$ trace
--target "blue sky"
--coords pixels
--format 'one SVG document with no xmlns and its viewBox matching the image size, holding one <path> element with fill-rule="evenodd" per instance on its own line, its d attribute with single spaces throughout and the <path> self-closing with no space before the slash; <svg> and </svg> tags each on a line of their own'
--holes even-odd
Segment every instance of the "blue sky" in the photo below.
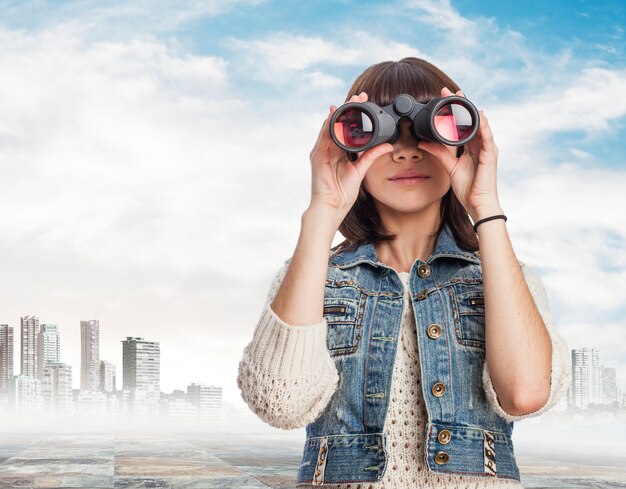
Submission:
<svg viewBox="0 0 626 489">
<path fill-rule="evenodd" d="M 583 56 L 600 57 L 609 64 L 623 64 L 623 30 L 625 23 L 624 4 L 619 0 L 595 2 L 585 1 L 550 1 L 501 2 L 494 0 L 477 1 L 454 1 L 453 6 L 462 16 L 470 18 L 496 18 L 500 27 L 508 27 L 532 39 L 538 49 L 547 52 L 564 49 L 573 49 Z M 120 14 L 117 21 L 121 24 L 140 26 L 143 32 L 156 31 L 174 33 L 178 38 L 188 40 L 199 48 L 197 52 L 215 52 L 215 41 L 222 35 L 232 35 L 240 37 L 256 36 L 272 30 L 281 30 L 332 35 L 338 20 L 355 19 L 355 23 L 366 25 L 369 21 L 379 32 L 414 27 L 408 23 L 402 26 L 371 15 L 372 10 L 378 14 L 383 2 L 371 1 L 338 1 L 326 0 L 296 3 L 283 1 L 259 2 L 243 8 L 234 7 L 225 15 L 200 15 L 180 25 L 164 29 L 153 24 L 141 24 L 142 17 L 125 18 Z M 4 24 L 12 28 L 38 28 L 61 20 L 76 19 L 83 13 L 99 9 L 97 2 L 15 2 L 2 2 Z M 152 10 L 157 13 L 164 4 L 152 1 Z M 194 6 L 192 2 L 181 2 L 181 10 Z M 133 2 L 150 10 L 150 3 Z M 400 19 L 403 9 L 399 7 L 396 11 Z"/>
<path fill-rule="evenodd" d="M 543 2 L 538 0 L 519 2 L 500 2 L 493 0 L 480 1 L 482 2 L 463 1 L 453 3 L 462 15 L 469 16 L 495 17 L 502 25 L 523 33 L 527 37 L 533 39 L 539 50 L 552 51 L 571 48 L 582 56 L 599 56 L 606 62 L 612 65 L 619 64 L 623 66 L 623 31 L 625 23 L 625 11 L 623 2 L 617 1 L 592 2 L 588 1 L 559 1 Z"/>
<path fill-rule="evenodd" d="M 270 278 L 294 248 L 310 188 L 308 155 L 330 104 L 340 105 L 353 78 L 372 63 L 411 55 L 424 57 L 447 71 L 490 119 L 499 149 L 499 195 L 517 257 L 537 270 L 544 281 L 557 324 L 571 347 L 597 347 L 604 364 L 617 367 L 620 384 L 626 389 L 626 310 L 622 294 L 626 284 L 626 218 L 622 212 L 626 173 L 622 148 L 626 118 L 625 14 L 620 2 L 526 2 L 405 0 L 396 2 L 227 0 L 208 2 L 87 2 L 0 2 L 0 169 L 0 205 L 5 211 L 0 227 L 4 280 L 0 288 L 0 321 L 18 328 L 20 316 L 38 314 L 42 322 L 59 323 L 62 333 L 62 357 L 79 371 L 79 320 L 98 318 L 101 322 L 102 357 L 121 367 L 120 340 L 130 334 L 162 342 L 163 391 L 198 382 L 223 384 L 225 401 L 242 406 L 234 381 L 239 356 L 253 331 Z"/>
</svg>

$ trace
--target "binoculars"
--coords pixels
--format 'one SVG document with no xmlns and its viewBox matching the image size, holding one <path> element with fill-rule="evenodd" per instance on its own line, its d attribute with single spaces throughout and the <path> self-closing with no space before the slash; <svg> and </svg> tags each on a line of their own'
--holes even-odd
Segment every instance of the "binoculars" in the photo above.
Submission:
<svg viewBox="0 0 626 489">
<path fill-rule="evenodd" d="M 387 142 L 394 143 L 399 137 L 398 121 L 406 116 L 412 123 L 412 133 L 417 140 L 427 140 L 453 146 L 462 146 L 471 140 L 477 132 L 480 120 L 476 107 L 466 97 L 452 96 L 435 98 L 424 104 L 417 102 L 411 95 L 401 94 L 389 105 L 381 107 L 371 102 L 349 102 L 339 107 L 332 116 L 330 122 L 330 130 L 331 136 L 336 145 L 350 153 L 360 152 L 379 144 Z"/>
</svg>

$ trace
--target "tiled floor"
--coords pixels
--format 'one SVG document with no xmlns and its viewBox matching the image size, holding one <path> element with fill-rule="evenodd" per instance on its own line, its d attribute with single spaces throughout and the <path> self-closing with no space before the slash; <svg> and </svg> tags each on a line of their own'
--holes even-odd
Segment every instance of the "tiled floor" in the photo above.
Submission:
<svg viewBox="0 0 626 489">
<path fill-rule="evenodd" d="M 105 432 L 7 435 L 3 432 L 0 444 L 0 488 L 32 487 L 45 488 L 229 488 L 246 489 L 293 486 L 294 478 L 293 464 L 298 465 L 300 457 L 286 446 L 287 453 L 274 452 L 285 461 L 271 460 L 274 465 L 268 467 L 262 457 L 253 456 L 255 443 L 224 443 L 218 451 L 229 458 L 230 462 L 224 461 L 208 448 L 202 447 L 202 443 L 221 445 L 216 439 L 212 441 L 210 436 L 202 436 L 196 444 L 188 441 L 184 435 L 125 431 L 113 433 Z"/>
<path fill-rule="evenodd" d="M 78 434 L 62 433 L 53 435 L 49 434 L 10 434 L 2 433 L 2 440 L 0 444 L 0 487 L 87 487 L 92 488 L 113 487 L 114 455 L 113 433 L 84 433 Z"/>
</svg>

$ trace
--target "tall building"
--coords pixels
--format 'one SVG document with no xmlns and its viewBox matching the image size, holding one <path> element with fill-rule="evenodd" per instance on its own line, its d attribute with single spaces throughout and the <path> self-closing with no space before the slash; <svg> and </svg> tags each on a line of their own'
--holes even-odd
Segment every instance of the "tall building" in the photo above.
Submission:
<svg viewBox="0 0 626 489">
<path fill-rule="evenodd" d="M 141 408 L 151 411 L 158 411 L 160 396 L 160 349 L 159 342 L 146 341 L 141 337 L 128 337 L 123 341 L 123 390 L 128 392 L 130 402 L 134 410 Z"/>
<path fill-rule="evenodd" d="M 106 421 L 109 414 L 108 409 L 107 396 L 103 392 L 97 391 L 91 391 L 81 390 L 77 397 L 76 404 L 79 416 L 88 418 L 96 422 Z"/>
<path fill-rule="evenodd" d="M 73 405 L 72 378 L 72 366 L 62 363 L 53 363 L 49 362 L 42 370 L 41 391 L 45 409 L 60 412 L 68 412 L 72 411 Z"/>
<path fill-rule="evenodd" d="M 60 336 L 57 324 L 41 324 L 37 338 L 37 378 L 42 380 L 44 368 L 50 363 L 60 363 Z"/>
<path fill-rule="evenodd" d="M 586 409 L 589 403 L 597 404 L 602 403 L 602 367 L 600 363 L 598 350 L 586 348 L 572 350 L 572 402 L 575 407 Z"/>
<path fill-rule="evenodd" d="M 6 324 L 0 324 L 0 393 L 7 393 L 11 379 L 13 376 L 13 365 L 14 359 L 13 355 L 14 351 L 13 340 L 13 328 Z"/>
<path fill-rule="evenodd" d="M 100 367 L 99 348 L 99 320 L 80 321 L 81 335 L 81 390 L 88 391 L 98 391 L 100 383 L 99 378 Z"/>
<path fill-rule="evenodd" d="M 192 383 L 191 385 L 187 386 L 187 401 L 192 405 L 196 406 L 199 417 L 203 418 L 207 417 L 218 416 L 222 415 L 222 388 L 218 386 L 213 386 L 209 385 Z"/>
<path fill-rule="evenodd" d="M 610 405 L 618 401 L 618 391 L 616 381 L 616 367 L 602 367 L 602 403 Z"/>
<path fill-rule="evenodd" d="M 161 401 L 165 404 L 162 408 L 165 412 L 168 421 L 175 422 L 190 422 L 196 424 L 199 416 L 198 407 L 190 403 L 186 399 L 180 398 L 166 398 Z"/>
<path fill-rule="evenodd" d="M 9 388 L 8 400 L 9 406 L 19 412 L 23 413 L 29 411 L 37 411 L 42 408 L 41 385 L 41 381 L 32 376 L 24 375 L 14 375 L 11 380 Z"/>
<path fill-rule="evenodd" d="M 37 336 L 39 332 L 39 319 L 35 316 L 26 316 L 21 318 L 21 375 L 30 376 L 28 377 L 37 378 L 38 355 L 37 340 Z"/>
<path fill-rule="evenodd" d="M 115 365 L 107 361 L 101 360 L 100 365 L 100 390 L 104 392 L 115 392 L 117 387 L 116 386 L 116 372 Z"/>
</svg>

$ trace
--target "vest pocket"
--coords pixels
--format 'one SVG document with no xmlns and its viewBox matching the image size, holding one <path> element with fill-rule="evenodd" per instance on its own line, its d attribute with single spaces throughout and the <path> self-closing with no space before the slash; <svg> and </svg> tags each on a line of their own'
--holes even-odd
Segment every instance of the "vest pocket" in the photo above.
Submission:
<svg viewBox="0 0 626 489">
<path fill-rule="evenodd" d="M 455 314 L 455 330 L 458 343 L 467 346 L 485 349 L 485 315 L 484 292 L 483 287 L 462 285 L 454 287 L 455 291 L 454 297 L 458 314 Z"/>
<path fill-rule="evenodd" d="M 325 298 L 323 314 L 327 324 L 327 346 L 331 355 L 336 355 L 352 353 L 357 349 L 360 338 L 359 328 L 357 328 L 357 322 L 359 307 L 359 300 L 343 298 Z"/>
</svg>

